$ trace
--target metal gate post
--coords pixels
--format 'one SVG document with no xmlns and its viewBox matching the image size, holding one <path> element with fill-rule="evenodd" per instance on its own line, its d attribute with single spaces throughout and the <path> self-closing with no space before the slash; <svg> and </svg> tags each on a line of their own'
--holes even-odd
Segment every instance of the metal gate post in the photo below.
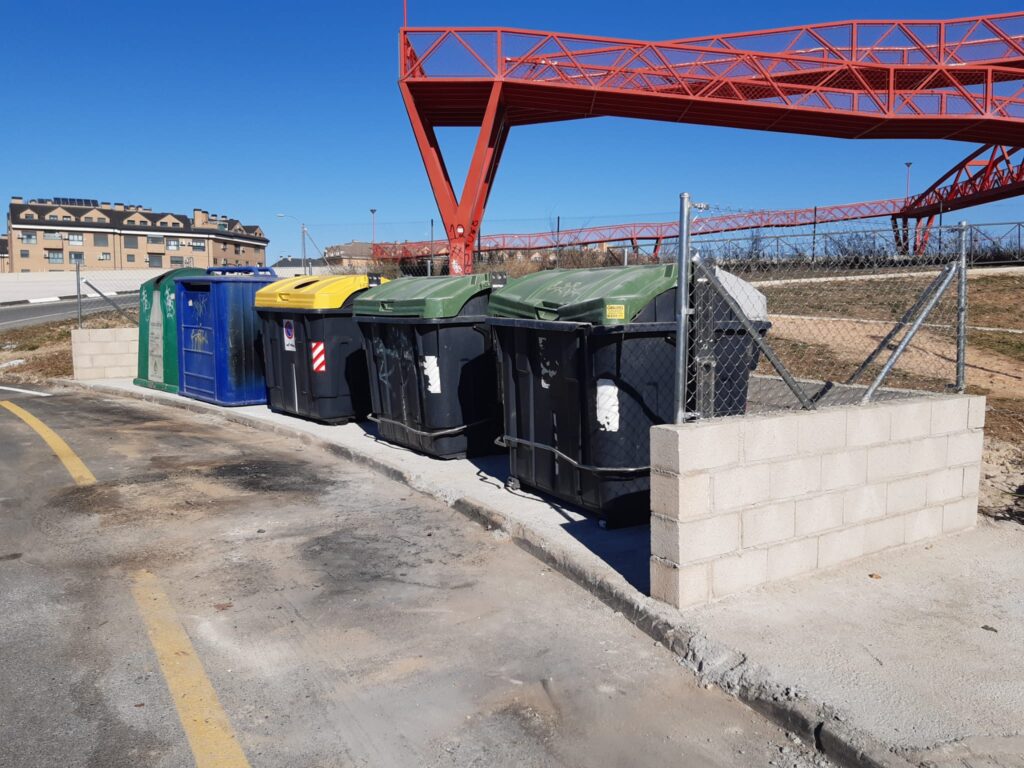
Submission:
<svg viewBox="0 0 1024 768">
<path fill-rule="evenodd" d="M 692 312 L 690 297 L 691 272 L 690 245 L 691 198 L 687 191 L 680 195 L 679 236 L 677 255 L 676 329 L 675 392 L 675 402 L 676 406 L 675 423 L 680 424 L 685 422 L 687 417 L 689 354 L 690 353 L 689 318 Z"/>
<path fill-rule="evenodd" d="M 694 351 L 695 409 L 698 418 L 712 418 L 714 414 L 716 373 L 716 361 L 714 352 L 715 336 L 715 293 L 705 276 L 701 277 L 694 272 L 691 278 L 693 299 Z"/>
<path fill-rule="evenodd" d="M 962 394 L 965 390 L 966 384 L 967 311 L 968 298 L 967 281 L 967 246 L 968 224 L 965 220 L 961 223 L 957 303 L 957 347 L 956 370 L 956 391 Z"/>
<path fill-rule="evenodd" d="M 76 258 L 75 263 L 76 285 L 77 307 L 77 324 L 79 329 L 81 329 L 83 324 L 82 313 L 82 284 L 80 271 L 81 265 L 80 261 Z"/>
</svg>

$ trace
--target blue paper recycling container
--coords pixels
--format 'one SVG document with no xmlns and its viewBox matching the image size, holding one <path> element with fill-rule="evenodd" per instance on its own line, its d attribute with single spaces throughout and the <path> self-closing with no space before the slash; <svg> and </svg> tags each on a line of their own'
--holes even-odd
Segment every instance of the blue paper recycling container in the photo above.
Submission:
<svg viewBox="0 0 1024 768">
<path fill-rule="evenodd" d="M 176 303 L 178 311 L 179 394 L 228 407 L 266 403 L 260 320 L 254 308 L 255 293 L 261 288 L 278 279 L 273 269 L 262 267 L 216 267 L 207 269 L 205 275 L 176 279 Z"/>
</svg>

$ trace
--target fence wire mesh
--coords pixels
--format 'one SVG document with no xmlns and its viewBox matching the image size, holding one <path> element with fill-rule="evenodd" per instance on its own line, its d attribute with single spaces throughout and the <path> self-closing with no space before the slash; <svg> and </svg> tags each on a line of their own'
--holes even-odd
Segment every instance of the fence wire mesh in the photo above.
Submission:
<svg viewBox="0 0 1024 768">
<path fill-rule="evenodd" d="M 827 237 L 772 237 L 768 248 L 760 238 L 697 239 L 693 245 L 696 258 L 694 293 L 694 344 L 699 358 L 691 375 L 699 416 L 790 408 L 811 408 L 897 396 L 907 390 L 938 392 L 953 390 L 957 385 L 960 230 L 946 231 L 943 246 L 927 248 L 918 253 L 900 253 L 893 245 L 893 232 L 865 231 Z M 750 387 L 746 393 L 735 385 L 736 370 L 751 369 Z M 715 410 L 707 408 L 710 388 L 714 393 Z M 765 346 L 760 349 L 750 333 L 760 334 Z M 740 313 L 755 325 L 744 324 Z"/>
<path fill-rule="evenodd" d="M 763 340 L 816 406 L 859 401 L 898 347 L 931 296 L 927 291 L 960 256 L 960 226 L 933 226 L 927 239 L 884 226 L 854 222 L 787 229 L 694 235 L 691 246 L 706 265 L 727 274 L 723 282 L 737 290 L 743 312 L 765 325 Z M 1024 223 L 971 224 L 967 229 L 967 303 L 965 383 L 967 391 L 988 394 L 990 428 L 1017 442 L 1024 442 L 1024 326 L 1016 306 L 1024 284 Z M 695 319 L 713 317 L 712 326 L 693 324 L 690 332 L 703 334 L 694 349 L 705 369 L 692 368 L 686 385 L 693 396 L 713 397 L 715 414 L 800 407 L 800 402 L 756 345 L 703 282 L 695 283 Z M 876 396 L 889 398 L 910 391 L 944 392 L 957 384 L 957 301 L 960 277 L 954 274 L 895 363 Z M 675 262 L 678 246 L 676 238 L 660 240 L 586 245 L 568 242 L 557 247 L 480 253 L 476 257 L 476 271 L 503 271 L 511 277 L 554 268 L 570 269 Z M 380 272 L 388 276 L 449 274 L 446 256 L 438 255 L 333 267 L 334 271 Z M 709 396 L 706 382 L 713 372 L 718 381 Z M 741 388 L 743 370 L 750 370 L 749 389 Z M 705 215 L 714 216 L 728 210 L 714 205 Z M 715 370 L 706 370 L 711 356 Z"/>
</svg>

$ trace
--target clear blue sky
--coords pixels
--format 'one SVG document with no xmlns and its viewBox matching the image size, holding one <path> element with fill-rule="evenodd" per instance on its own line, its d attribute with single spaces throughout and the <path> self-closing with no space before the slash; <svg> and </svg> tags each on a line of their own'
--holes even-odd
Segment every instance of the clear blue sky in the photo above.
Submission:
<svg viewBox="0 0 1024 768">
<path fill-rule="evenodd" d="M 9 111 L 0 123 L 0 195 L 96 197 L 181 212 L 196 206 L 262 225 L 271 239 L 270 259 L 298 251 L 298 225 L 274 217 L 280 211 L 303 217 L 318 244 L 370 238 L 369 207 L 377 207 L 378 239 L 426 237 L 436 210 L 396 85 L 401 0 L 372 3 L 281 1 L 36 3 L 0 0 L 3 60 L 0 84 Z M 913 188 L 922 189 L 969 151 L 969 145 L 950 142 L 846 141 L 627 120 L 601 119 L 515 129 L 510 137 L 484 223 L 484 232 L 544 230 L 562 215 L 563 227 L 629 220 L 671 218 L 680 191 L 732 208 L 797 207 L 903 195 L 905 161 L 913 161 Z M 848 18 L 942 18 L 1017 10 L 1017 3 L 938 0 L 862 1 L 856 4 L 733 2 L 691 4 L 661 0 L 633 0 L 628 3 L 534 0 L 505 3 L 409 0 L 411 25 L 500 25 L 648 39 L 662 39 Z M 1013 201 L 967 212 L 975 222 L 1024 218 L 1024 205 Z M 452 143 L 451 173 L 461 180 L 467 139 L 465 131 L 446 131 L 441 138 Z"/>
</svg>

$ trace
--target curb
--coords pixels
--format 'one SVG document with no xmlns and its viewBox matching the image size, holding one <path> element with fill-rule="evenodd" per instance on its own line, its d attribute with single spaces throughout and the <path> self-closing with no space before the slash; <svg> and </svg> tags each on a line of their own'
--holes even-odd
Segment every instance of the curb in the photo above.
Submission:
<svg viewBox="0 0 1024 768">
<path fill-rule="evenodd" d="M 400 463 L 392 463 L 295 429 L 182 397 L 178 403 L 140 388 L 135 392 L 99 384 L 92 385 L 70 380 L 54 380 L 55 384 L 71 389 L 136 400 L 206 415 L 215 414 L 228 421 L 273 434 L 290 437 L 376 471 L 429 496 L 490 529 L 504 530 L 516 545 L 578 584 L 676 655 L 680 662 L 694 673 L 700 683 L 719 687 L 779 726 L 791 732 L 844 768 L 910 768 L 914 765 L 879 740 L 845 723 L 829 704 L 810 702 L 802 691 L 774 680 L 768 670 L 745 654 L 708 637 L 676 610 L 640 593 L 618 576 L 580 563 L 570 550 L 522 522 L 468 496 L 453 498 L 444 489 L 417 474 L 404 469 Z"/>
</svg>

